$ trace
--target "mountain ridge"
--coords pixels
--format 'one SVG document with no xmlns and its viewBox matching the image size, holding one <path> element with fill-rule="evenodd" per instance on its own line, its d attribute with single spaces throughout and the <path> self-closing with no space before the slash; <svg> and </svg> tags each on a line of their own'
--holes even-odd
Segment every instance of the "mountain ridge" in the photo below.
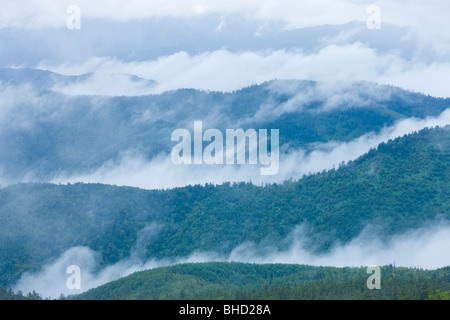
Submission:
<svg viewBox="0 0 450 320">
<path fill-rule="evenodd" d="M 339 142 L 349 142 L 371 132 L 377 133 L 403 119 L 413 118 L 422 119 L 432 116 L 436 117 L 450 107 L 450 99 L 434 98 L 392 87 L 363 82 L 336 87 L 309 81 L 276 80 L 262 84 L 250 86 L 237 91 L 225 93 L 186 89 L 181 89 L 153 95 L 130 97 L 87 96 L 79 95 L 72 96 L 50 91 L 43 80 L 44 91 L 37 92 L 17 86 L 8 86 L 2 94 L 3 111 L 0 120 L 0 149 L 9 151 L 0 154 L 0 181 L 2 185 L 23 181 L 50 181 L 64 177 L 87 175 L 105 166 L 118 165 L 128 153 L 149 163 L 160 154 L 168 155 L 173 145 L 170 134 L 179 127 L 192 128 L 194 120 L 202 120 L 205 128 L 216 128 L 220 130 L 231 128 L 274 128 L 280 130 L 280 148 L 282 154 L 303 149 L 311 151 L 316 143 Z"/>
<path fill-rule="evenodd" d="M 71 247 L 84 246 L 102 254 L 101 267 L 113 264 L 134 254 L 143 259 L 156 258 L 185 257 L 197 251 L 206 252 L 215 251 L 224 255 L 245 242 L 264 243 L 264 238 L 280 248 L 286 247 L 286 239 L 296 226 L 306 222 L 310 226 L 305 245 L 325 253 L 337 242 L 346 244 L 359 235 L 368 224 L 383 226 L 379 236 L 386 239 L 409 230 L 419 228 L 439 218 L 447 220 L 450 207 L 448 192 L 450 153 L 450 131 L 448 127 L 428 129 L 384 143 L 356 160 L 327 172 L 307 176 L 299 180 L 259 187 L 249 183 L 227 183 L 220 185 L 197 185 L 167 190 L 148 190 L 108 185 L 82 183 L 67 185 L 41 184 L 19 184 L 0 189 L 0 253 L 4 258 L 1 262 L 0 286 L 15 283 L 24 272 L 36 272 L 45 264 L 51 262 Z"/>
</svg>

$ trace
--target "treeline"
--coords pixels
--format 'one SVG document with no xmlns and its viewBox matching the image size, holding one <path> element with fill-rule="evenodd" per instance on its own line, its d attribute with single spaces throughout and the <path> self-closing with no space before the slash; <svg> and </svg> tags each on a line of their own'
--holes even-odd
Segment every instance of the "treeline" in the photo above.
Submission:
<svg viewBox="0 0 450 320">
<path fill-rule="evenodd" d="M 12 289 L 8 289 L 0 287 L 0 300 L 42 300 L 42 296 L 34 291 L 25 295 L 20 291 L 19 290 L 16 294 Z"/>
</svg>

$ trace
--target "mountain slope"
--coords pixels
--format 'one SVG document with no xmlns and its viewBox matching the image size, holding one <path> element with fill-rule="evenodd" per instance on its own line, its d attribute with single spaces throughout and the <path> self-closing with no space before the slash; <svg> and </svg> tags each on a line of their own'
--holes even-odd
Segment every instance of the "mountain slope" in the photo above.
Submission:
<svg viewBox="0 0 450 320">
<path fill-rule="evenodd" d="M 240 300 L 255 299 L 335 299 L 343 300 L 352 299 L 425 299 L 437 290 L 445 291 L 450 289 L 450 267 L 431 271 L 416 269 L 398 268 L 387 266 L 381 268 L 382 290 L 368 290 L 366 284 L 368 275 L 365 268 L 345 268 L 317 267 L 300 265 L 266 264 L 261 265 L 236 263 L 205 263 L 203 264 L 184 264 L 138 272 L 128 276 L 72 297 L 74 299 L 88 300 L 163 299 L 236 299 Z"/>
<path fill-rule="evenodd" d="M 101 254 L 101 266 L 109 265 L 127 257 L 132 253 L 142 258 L 186 257 L 196 251 L 212 251 L 225 254 L 244 242 L 270 239 L 272 245 L 282 247 L 285 239 L 299 224 L 308 224 L 310 228 L 308 247 L 322 252 L 328 250 L 335 242 L 347 243 L 359 234 L 368 224 L 380 227 L 379 234 L 386 238 L 438 219 L 448 219 L 450 211 L 449 191 L 450 171 L 450 131 L 448 127 L 428 129 L 385 143 L 356 160 L 335 170 L 309 176 L 299 180 L 260 187 L 247 183 L 195 186 L 165 190 L 143 190 L 135 188 L 82 183 L 65 185 L 41 184 L 17 184 L 0 190 L 0 286 L 11 285 L 19 279 L 22 273 L 38 271 L 44 264 L 53 261 L 66 250 L 75 246 L 87 246 Z"/>
</svg>

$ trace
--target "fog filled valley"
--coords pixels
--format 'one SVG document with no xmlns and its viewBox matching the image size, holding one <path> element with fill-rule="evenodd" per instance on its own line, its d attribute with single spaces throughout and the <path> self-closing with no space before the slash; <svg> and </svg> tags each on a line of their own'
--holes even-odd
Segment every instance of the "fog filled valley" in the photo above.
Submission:
<svg viewBox="0 0 450 320">
<path fill-rule="evenodd" d="M 405 267 L 436 269 L 450 265 L 448 250 L 450 245 L 448 217 L 449 207 L 448 197 L 450 132 L 448 126 L 423 130 L 383 143 L 356 159 L 333 169 L 303 176 L 299 179 L 259 186 L 249 182 L 197 185 L 178 188 L 149 190 L 100 184 L 60 184 L 38 183 L 14 184 L 1 189 L 1 238 L 2 264 L 1 285 L 25 292 L 37 291 L 45 297 L 57 298 L 62 294 L 70 295 L 78 292 L 66 288 L 67 266 L 76 264 L 83 270 L 82 292 L 138 271 L 183 263 L 211 262 L 286 263 L 306 265 L 348 267 L 395 265 Z M 448 273 L 438 273 L 442 281 L 435 289 L 448 290 Z"/>
<path fill-rule="evenodd" d="M 448 1 L 291 0 L 225 1 L 194 0 L 92 1 L 2 0 L 0 6 L 0 300 L 409 300 L 450 300 L 450 25 Z"/>
</svg>

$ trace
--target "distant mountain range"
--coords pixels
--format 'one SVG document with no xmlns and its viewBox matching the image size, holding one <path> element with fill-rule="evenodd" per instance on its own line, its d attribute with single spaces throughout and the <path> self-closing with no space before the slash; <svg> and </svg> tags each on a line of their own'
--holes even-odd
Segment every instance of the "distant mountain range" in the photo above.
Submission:
<svg viewBox="0 0 450 320">
<path fill-rule="evenodd" d="M 450 107 L 450 99 L 435 98 L 393 87 L 364 82 L 348 84 L 328 84 L 309 81 L 287 80 L 276 80 L 230 92 L 216 92 L 182 89 L 156 94 L 136 96 L 109 96 L 64 94 L 64 88 L 82 84 L 89 86 L 89 80 L 97 75 L 65 76 L 43 70 L 2 68 L 0 72 L 0 84 L 2 99 L 2 111 L 0 119 L 0 150 L 8 150 L 0 154 L 0 183 L 6 184 L 21 181 L 50 181 L 62 175 L 71 176 L 87 174 L 109 163 L 117 163 L 123 155 L 129 153 L 146 161 L 150 161 L 160 154 L 169 155 L 172 147 L 171 134 L 175 128 L 192 128 L 194 120 L 203 120 L 204 129 L 215 128 L 222 130 L 229 128 L 274 128 L 280 130 L 280 153 L 285 154 L 299 149 L 314 150 L 317 143 L 336 142 L 348 142 L 370 132 L 376 133 L 400 120 L 412 117 L 423 119 L 429 116 L 437 116 Z M 135 81 L 151 88 L 155 82 L 129 75 L 123 75 L 130 81 Z"/>
</svg>

